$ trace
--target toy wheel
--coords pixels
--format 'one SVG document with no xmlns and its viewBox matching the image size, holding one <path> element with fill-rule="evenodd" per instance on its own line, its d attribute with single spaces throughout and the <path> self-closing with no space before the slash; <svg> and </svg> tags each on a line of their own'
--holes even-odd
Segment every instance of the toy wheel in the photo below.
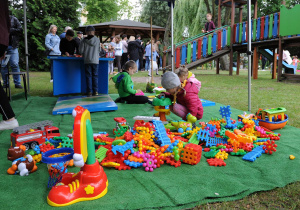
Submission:
<svg viewBox="0 0 300 210">
<path fill-rule="evenodd" d="M 28 143 L 24 143 L 26 144 L 22 144 L 25 146 L 26 150 L 30 149 L 30 147 Z"/>
<path fill-rule="evenodd" d="M 30 146 L 32 148 L 30 149 L 35 149 L 35 148 L 38 144 L 38 142 L 34 142 L 36 141 L 32 142 Z"/>
</svg>

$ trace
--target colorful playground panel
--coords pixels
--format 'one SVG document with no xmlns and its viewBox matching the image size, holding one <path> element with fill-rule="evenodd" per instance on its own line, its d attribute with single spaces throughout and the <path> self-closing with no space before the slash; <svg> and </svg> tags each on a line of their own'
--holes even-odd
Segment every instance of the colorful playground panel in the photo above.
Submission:
<svg viewBox="0 0 300 210">
<path fill-rule="evenodd" d="M 91 112 L 109 111 L 113 111 L 118 109 L 117 105 L 111 98 L 108 94 L 100 94 L 99 96 L 95 96 L 91 97 L 83 96 L 63 97 L 58 98 L 58 100 L 54 108 L 52 113 L 53 115 L 66 114 L 72 114 L 72 110 L 77 106 L 81 106 L 86 109 L 87 109 Z"/>
</svg>

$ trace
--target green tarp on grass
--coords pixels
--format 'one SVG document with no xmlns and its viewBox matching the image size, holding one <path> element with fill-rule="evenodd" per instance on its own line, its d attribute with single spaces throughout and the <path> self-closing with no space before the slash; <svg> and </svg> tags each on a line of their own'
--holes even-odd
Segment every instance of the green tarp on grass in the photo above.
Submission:
<svg viewBox="0 0 300 210">
<path fill-rule="evenodd" d="M 145 172 L 142 168 L 123 171 L 105 168 L 109 183 L 107 195 L 97 200 L 81 202 L 62 209 L 143 209 L 164 208 L 169 209 L 174 208 L 179 209 L 193 207 L 206 202 L 226 201 L 240 199 L 254 192 L 270 190 L 300 180 L 300 146 L 299 142 L 300 130 L 291 126 L 287 126 L 278 132 L 282 133 L 281 140 L 277 141 L 277 152 L 272 155 L 264 154 L 254 162 L 243 161 L 242 157 L 230 156 L 226 161 L 227 167 L 209 167 L 203 154 L 199 164 L 195 166 L 183 164 L 178 168 L 165 164 L 152 172 Z M 45 164 L 38 165 L 38 171 L 26 177 L 6 174 L 6 170 L 11 166 L 11 162 L 6 159 L 7 151 L 10 145 L 10 131 L 2 131 L 0 135 L 0 205 L 1 209 L 42 209 L 51 208 L 46 201 L 49 190 L 47 189 L 48 173 Z M 52 97 L 30 97 L 27 102 L 22 98 L 13 101 L 12 104 L 20 125 L 46 120 L 52 120 L 55 126 L 59 127 L 62 135 L 66 135 L 72 132 L 73 120 L 71 115 L 54 116 L 50 114 L 58 98 Z M 155 112 L 151 105 L 136 105 L 118 104 L 120 110 L 111 112 L 91 113 L 92 123 L 94 132 L 106 131 L 112 134 L 112 130 L 115 126 L 114 117 L 125 117 L 131 126 L 134 122 L 132 118 L 137 115 L 152 116 Z M 203 121 L 207 122 L 213 117 L 220 117 L 219 110 L 220 104 L 210 107 L 205 107 Z M 232 118 L 236 118 L 243 111 L 232 109 Z M 290 154 L 296 155 L 296 160 L 289 160 Z M 170 118 L 178 119 L 175 115 L 171 114 Z M 79 171 L 75 168 L 70 171 Z M 116 99 L 116 94 L 111 97 Z"/>
</svg>

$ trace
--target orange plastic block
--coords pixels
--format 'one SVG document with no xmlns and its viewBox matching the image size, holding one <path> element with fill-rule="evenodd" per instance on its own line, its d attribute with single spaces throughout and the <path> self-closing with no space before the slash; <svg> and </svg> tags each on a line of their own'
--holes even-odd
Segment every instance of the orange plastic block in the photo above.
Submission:
<svg viewBox="0 0 300 210">
<path fill-rule="evenodd" d="M 181 161 L 184 163 L 192 165 L 195 165 L 199 163 L 201 158 L 202 151 L 202 147 L 199 145 L 194 144 L 190 143 L 191 144 L 187 144 L 182 150 L 181 157 Z"/>
</svg>

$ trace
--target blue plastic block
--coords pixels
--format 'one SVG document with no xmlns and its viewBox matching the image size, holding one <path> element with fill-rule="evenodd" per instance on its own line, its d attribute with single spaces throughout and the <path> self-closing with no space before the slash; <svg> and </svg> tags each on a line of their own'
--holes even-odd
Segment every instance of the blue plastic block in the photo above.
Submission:
<svg viewBox="0 0 300 210">
<path fill-rule="evenodd" d="M 232 119 L 231 121 L 230 117 L 226 117 L 226 123 L 227 123 L 225 127 L 225 128 L 230 129 L 235 129 L 237 127 L 237 123 L 232 124 Z"/>
<path fill-rule="evenodd" d="M 203 141 L 207 141 L 209 138 L 209 130 L 204 130 L 200 129 L 197 134 L 197 139 Z"/>
<path fill-rule="evenodd" d="M 165 152 L 172 152 L 173 148 L 176 146 L 178 146 L 176 145 L 180 142 L 177 140 L 175 140 L 174 143 L 173 143 L 170 145 L 169 146 L 166 150 Z"/>
<path fill-rule="evenodd" d="M 171 143 L 170 139 L 167 135 L 166 130 L 162 122 L 163 121 L 157 120 L 153 120 L 153 124 L 155 127 L 155 129 L 157 133 L 157 138 L 158 138 L 157 140 L 162 142 L 160 146 L 171 145 Z"/>
<path fill-rule="evenodd" d="M 231 109 L 230 105 L 226 106 L 221 106 L 219 111 L 223 119 L 224 118 L 232 116 L 231 115 Z"/>
<path fill-rule="evenodd" d="M 264 153 L 266 152 L 263 150 L 263 146 L 265 145 L 260 145 L 262 146 L 259 146 L 255 148 L 250 152 L 245 155 L 244 155 L 242 159 L 245 160 L 253 162 Z"/>
<path fill-rule="evenodd" d="M 115 145 L 117 146 L 112 145 L 112 151 L 116 156 L 117 152 L 120 152 L 124 157 L 124 152 L 127 150 L 132 150 L 133 148 L 134 140 L 133 140 L 129 142 L 128 142 L 124 145 Z"/>
<path fill-rule="evenodd" d="M 124 163 L 129 166 L 132 167 L 137 168 L 142 166 L 143 164 L 144 163 L 137 162 L 126 160 L 124 160 Z"/>
<path fill-rule="evenodd" d="M 223 138 L 219 138 L 215 137 L 216 138 L 210 138 L 206 141 L 206 145 L 207 147 L 210 146 L 208 147 L 212 146 L 216 146 L 216 145 L 221 143 L 226 144 L 227 144 L 227 139 Z"/>
</svg>

